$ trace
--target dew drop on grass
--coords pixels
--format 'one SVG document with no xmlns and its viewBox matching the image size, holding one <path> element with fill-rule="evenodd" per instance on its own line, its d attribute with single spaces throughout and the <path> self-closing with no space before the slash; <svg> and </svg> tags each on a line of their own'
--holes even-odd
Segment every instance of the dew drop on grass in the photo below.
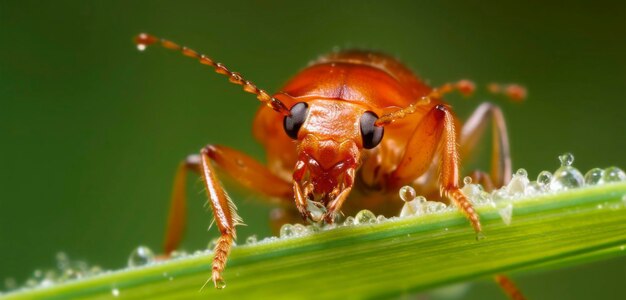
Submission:
<svg viewBox="0 0 626 300">
<path fill-rule="evenodd" d="M 584 179 L 586 185 L 597 185 L 603 183 L 604 170 L 603 170 L 599 168 L 594 168 L 590 170 L 585 174 Z"/>
<path fill-rule="evenodd" d="M 186 257 L 188 256 L 188 253 L 186 251 L 182 250 L 176 250 L 172 252 L 171 251 L 170 258 L 172 259 L 176 259 Z"/>
<path fill-rule="evenodd" d="M 307 233 L 313 233 L 320 232 L 321 230 L 320 226 L 317 224 L 311 224 L 306 226 Z"/>
<path fill-rule="evenodd" d="M 509 225 L 511 224 L 513 208 L 513 205 L 510 203 L 498 211 L 505 225 Z"/>
<path fill-rule="evenodd" d="M 358 225 L 359 224 L 371 224 L 376 223 L 376 217 L 371 211 L 367 210 L 360 210 L 355 217 L 354 223 Z"/>
<path fill-rule="evenodd" d="M 547 171 L 544 170 L 539 173 L 537 177 L 537 184 L 543 188 L 547 188 L 551 181 L 553 176 L 551 172 Z"/>
<path fill-rule="evenodd" d="M 403 186 L 399 191 L 399 195 L 403 202 L 409 202 L 414 200 L 416 196 L 416 192 L 414 188 L 410 186 L 406 185 L 408 186 Z"/>
<path fill-rule="evenodd" d="M 303 236 L 307 234 L 307 229 L 304 225 L 300 224 L 295 224 L 292 226 L 293 232 L 295 237 L 298 237 Z"/>
<path fill-rule="evenodd" d="M 507 185 L 506 189 L 509 195 L 518 196 L 523 195 L 529 183 L 528 175 L 526 169 L 519 169 L 513 176 L 511 180 Z"/>
<path fill-rule="evenodd" d="M 385 222 L 387 219 L 386 217 L 382 215 L 378 215 L 376 221 L 379 223 Z"/>
<path fill-rule="evenodd" d="M 294 230 L 293 225 L 289 224 L 285 224 L 281 226 L 280 231 L 280 238 L 289 238 L 294 236 L 295 234 Z"/>
<path fill-rule="evenodd" d="M 403 207 L 400 214 L 400 217 L 415 216 L 423 215 L 425 210 L 426 198 L 422 196 L 418 196 L 412 201 L 406 202 Z"/>
<path fill-rule="evenodd" d="M 569 153 L 567 153 L 560 155 L 559 158 L 562 167 L 570 166 L 572 165 L 574 161 L 574 157 L 573 154 Z"/>
<path fill-rule="evenodd" d="M 447 207 L 446 204 L 445 204 L 441 202 L 431 201 L 427 201 L 426 206 L 426 212 L 429 213 L 439 213 L 445 211 Z"/>
<path fill-rule="evenodd" d="M 215 287 L 218 289 L 224 289 L 226 286 L 226 282 L 222 279 L 218 279 L 215 283 Z"/>
<path fill-rule="evenodd" d="M 114 287 L 111 291 L 112 296 L 117 298 L 118 296 L 119 298 L 120 293 L 119 289 L 115 288 Z"/>
<path fill-rule="evenodd" d="M 245 243 L 248 245 L 252 245 L 257 243 L 257 237 L 256 235 L 252 235 L 248 237 L 247 238 Z"/>
<path fill-rule="evenodd" d="M 128 259 L 128 266 L 131 267 L 135 267 L 147 265 L 153 262 L 154 260 L 154 255 L 151 249 L 145 246 L 139 246 L 131 253 Z"/>
<path fill-rule="evenodd" d="M 604 182 L 615 182 L 626 181 L 626 173 L 622 170 L 620 168 L 612 166 L 614 167 L 605 168 L 603 178 Z"/>
<path fill-rule="evenodd" d="M 574 156 L 570 153 L 566 153 L 558 157 L 561 162 L 561 167 L 556 170 L 550 183 L 550 189 L 553 191 L 562 191 L 582 186 L 584 183 L 584 178 L 582 174 L 575 168 L 571 166 L 574 160 Z"/>
<path fill-rule="evenodd" d="M 348 216 L 343 223 L 344 226 L 351 226 L 355 224 L 355 222 L 354 217 L 350 216 Z"/>
</svg>

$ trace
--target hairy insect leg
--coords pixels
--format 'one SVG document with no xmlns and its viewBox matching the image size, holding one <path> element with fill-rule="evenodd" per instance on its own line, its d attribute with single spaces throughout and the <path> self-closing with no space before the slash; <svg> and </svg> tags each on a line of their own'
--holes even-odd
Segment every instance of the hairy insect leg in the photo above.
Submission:
<svg viewBox="0 0 626 300">
<path fill-rule="evenodd" d="M 491 170 L 490 174 L 477 170 L 473 171 L 470 176 L 474 183 L 481 184 L 488 192 L 503 185 L 511 179 L 512 168 L 506 124 L 502 113 L 499 107 L 489 103 L 482 103 L 474 112 L 467 121 L 462 129 L 461 136 L 461 158 L 464 159 L 472 155 L 477 142 L 483 137 L 487 126 L 490 121 L 492 125 L 492 139 Z M 514 300 L 521 300 L 525 299 L 520 290 L 518 290 L 512 280 L 503 274 L 498 274 L 493 278 L 496 282 L 509 297 Z"/>
<path fill-rule="evenodd" d="M 225 286 L 221 273 L 223 272 L 233 241 L 236 237 L 235 226 L 243 222 L 238 215 L 234 204 L 224 190 L 217 177 L 211 162 L 210 152 L 211 146 L 207 146 L 201 150 L 201 170 L 201 175 L 205 184 L 207 194 L 214 216 L 216 224 L 220 232 L 220 236 L 215 247 L 212 268 L 212 280 L 216 288 L 221 288 Z"/>
<path fill-rule="evenodd" d="M 210 145 L 207 150 L 212 160 L 218 168 L 225 171 L 227 175 L 235 179 L 247 189 L 257 191 L 273 200 L 273 204 L 290 204 L 291 198 L 291 188 L 288 182 L 283 180 L 272 173 L 264 166 L 248 156 L 233 149 L 222 146 Z M 164 252 L 167 256 L 178 247 L 183 237 L 186 224 L 186 211 L 187 207 L 186 194 L 186 178 L 189 171 L 200 173 L 201 160 L 199 155 L 189 155 L 186 159 L 180 163 L 175 176 L 171 198 L 167 224 L 164 241 Z"/>
<path fill-rule="evenodd" d="M 186 197 L 186 173 L 191 170 L 201 174 L 204 182 L 209 200 L 220 235 L 216 246 L 212 269 L 212 280 L 217 288 L 225 287 L 221 274 L 223 271 L 233 242 L 236 237 L 235 226 L 243 223 L 237 213 L 235 206 L 218 179 L 213 164 L 219 168 L 246 188 L 257 191 L 269 197 L 284 199 L 283 203 L 287 204 L 292 192 L 290 184 L 272 173 L 264 166 L 245 154 L 224 146 L 209 145 L 202 149 L 200 155 L 191 155 L 184 161 L 179 164 L 174 183 L 164 246 L 167 255 L 178 246 L 182 237 L 185 225 Z"/>
<path fill-rule="evenodd" d="M 463 126 L 460 139 L 460 147 L 461 159 L 464 160 L 472 155 L 477 143 L 484 135 L 487 126 L 491 121 L 492 127 L 492 146 L 490 180 L 488 181 L 484 174 L 473 174 L 478 178 L 472 178 L 482 181 L 477 183 L 491 184 L 491 188 L 484 187 L 490 191 L 494 186 L 499 187 L 510 181 L 512 169 L 509 142 L 506 126 L 503 114 L 499 107 L 489 103 L 483 103 L 477 108 Z"/>
<path fill-rule="evenodd" d="M 165 254 L 168 255 L 178 247 L 182 239 L 186 225 L 186 209 L 187 205 L 186 200 L 186 180 L 188 171 L 193 171 L 199 174 L 200 158 L 198 155 L 191 155 L 179 164 L 176 173 L 173 186 L 167 223 L 165 234 L 163 249 Z"/>
<path fill-rule="evenodd" d="M 403 157 L 396 168 L 391 174 L 389 180 L 389 187 L 396 188 L 413 180 L 428 171 L 434 157 L 438 154 L 439 160 L 439 185 L 440 193 L 455 202 L 457 206 L 466 216 L 477 233 L 481 232 L 481 226 L 478 215 L 467 198 L 461 191 L 459 185 L 460 174 L 459 169 L 460 163 L 455 118 L 447 106 L 440 104 L 433 107 L 416 127 L 406 147 Z"/>
</svg>

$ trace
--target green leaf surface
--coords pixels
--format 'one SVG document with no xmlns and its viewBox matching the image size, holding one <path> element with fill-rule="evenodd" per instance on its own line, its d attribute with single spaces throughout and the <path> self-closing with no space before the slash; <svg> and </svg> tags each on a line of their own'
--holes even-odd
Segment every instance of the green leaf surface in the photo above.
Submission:
<svg viewBox="0 0 626 300">
<path fill-rule="evenodd" d="M 450 212 L 393 220 L 376 224 L 336 228 L 301 237 L 234 247 L 224 275 L 228 286 L 223 290 L 215 290 L 210 282 L 204 289 L 200 289 L 210 275 L 211 254 L 206 254 L 187 257 L 138 268 L 122 270 L 47 287 L 20 291 L 5 295 L 6 299 L 56 299 L 79 298 L 89 299 L 112 298 L 114 289 L 119 299 L 201 299 L 358 298 L 379 298 L 423 291 L 439 286 L 481 278 L 503 272 L 532 271 L 565 267 L 625 255 L 626 235 L 626 183 L 616 183 L 572 190 L 514 202 L 512 223 L 505 225 L 496 208 L 488 206 L 478 208 L 486 238 L 478 241 L 464 216 L 457 212 Z"/>
</svg>

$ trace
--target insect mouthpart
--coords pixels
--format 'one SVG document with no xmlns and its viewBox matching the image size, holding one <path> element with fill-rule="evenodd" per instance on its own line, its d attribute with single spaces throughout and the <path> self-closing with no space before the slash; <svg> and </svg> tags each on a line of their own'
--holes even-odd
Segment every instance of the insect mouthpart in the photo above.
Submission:
<svg viewBox="0 0 626 300">
<path fill-rule="evenodd" d="M 301 161 L 296 166 L 296 172 L 294 172 L 294 193 L 296 196 L 296 204 L 304 219 L 314 222 L 323 222 L 332 223 L 335 219 L 335 212 L 340 209 L 341 205 L 349 193 L 352 187 L 355 169 L 346 165 L 345 163 L 339 163 L 332 168 L 328 170 L 321 169 L 314 161 L 307 164 Z"/>
</svg>

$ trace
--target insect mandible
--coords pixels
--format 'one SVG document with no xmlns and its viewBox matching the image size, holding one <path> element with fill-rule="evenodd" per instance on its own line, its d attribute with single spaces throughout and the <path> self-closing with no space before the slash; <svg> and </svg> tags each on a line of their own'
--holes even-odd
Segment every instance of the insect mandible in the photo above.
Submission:
<svg viewBox="0 0 626 300">
<path fill-rule="evenodd" d="M 396 59 L 380 53 L 354 50 L 335 52 L 322 57 L 301 71 L 273 96 L 211 58 L 167 40 L 141 33 L 134 39 L 140 50 L 155 43 L 172 50 L 177 50 L 228 77 L 230 82 L 242 86 L 245 91 L 254 94 L 262 104 L 256 114 L 253 126 L 254 137 L 266 148 L 267 165 L 263 165 L 247 155 L 231 148 L 211 144 L 202 148 L 199 155 L 191 155 L 179 165 L 175 178 L 164 248 L 166 254 L 172 252 L 180 243 L 185 223 L 185 180 L 187 171 L 194 171 L 202 177 L 220 235 L 215 246 L 211 278 L 217 288 L 226 286 L 222 276 L 236 233 L 235 226 L 243 223 L 235 207 L 215 173 L 217 167 L 246 188 L 257 192 L 283 205 L 282 212 L 273 221 L 279 224 L 299 215 L 304 221 L 333 223 L 342 211 L 349 213 L 366 208 L 380 214 L 396 214 L 402 204 L 397 195 L 400 187 L 411 184 L 420 195 L 434 195 L 445 202 L 452 201 L 466 217 L 477 234 L 482 231 L 478 214 L 460 188 L 460 162 L 468 157 L 490 122 L 493 130 L 491 169 L 489 174 L 479 171 L 472 172 L 472 177 L 487 187 L 501 186 L 511 178 L 511 164 L 506 126 L 501 110 L 491 103 L 482 103 L 462 126 L 450 106 L 441 97 L 454 90 L 468 95 L 474 91 L 473 83 L 463 80 L 432 89 Z M 505 93 L 518 100 L 524 97 L 525 91 L 517 85 L 506 86 L 490 85 L 492 91 Z"/>
</svg>

